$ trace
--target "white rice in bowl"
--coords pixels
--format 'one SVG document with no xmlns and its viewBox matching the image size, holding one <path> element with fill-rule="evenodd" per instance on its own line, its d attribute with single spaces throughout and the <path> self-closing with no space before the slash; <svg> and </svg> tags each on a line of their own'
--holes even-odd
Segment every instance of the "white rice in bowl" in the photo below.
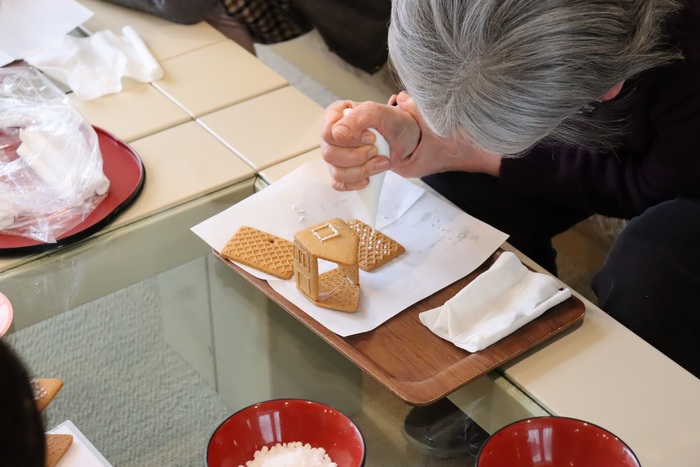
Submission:
<svg viewBox="0 0 700 467">
<path fill-rule="evenodd" d="M 270 448 L 266 446 L 255 452 L 253 460 L 247 461 L 244 466 L 238 467 L 337 467 L 337 464 L 333 462 L 323 448 L 314 448 L 309 444 L 304 444 L 300 442 L 291 442 L 289 443 L 279 443 Z"/>
</svg>

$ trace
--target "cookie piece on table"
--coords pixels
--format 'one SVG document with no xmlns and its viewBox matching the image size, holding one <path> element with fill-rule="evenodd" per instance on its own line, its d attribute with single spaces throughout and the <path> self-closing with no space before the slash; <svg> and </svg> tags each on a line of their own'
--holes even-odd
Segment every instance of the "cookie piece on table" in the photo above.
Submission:
<svg viewBox="0 0 700 467">
<path fill-rule="evenodd" d="M 223 257 L 243 264 L 282 279 L 290 279 L 294 273 L 293 243 L 287 240 L 254 228 L 243 225 L 231 238 L 221 251 Z"/>
<path fill-rule="evenodd" d="M 355 231 L 359 238 L 358 258 L 359 266 L 363 271 L 370 272 L 382 266 L 405 252 L 405 248 L 400 244 L 386 235 L 357 219 L 351 219 L 347 224 Z"/>
<path fill-rule="evenodd" d="M 72 444 L 74 436 L 66 434 L 46 434 L 46 467 L 54 467 L 66 453 Z"/>
<path fill-rule="evenodd" d="M 48 406 L 63 386 L 63 382 L 61 379 L 53 378 L 34 378 L 30 381 L 33 391 L 34 399 L 38 409 L 41 413 Z"/>
</svg>

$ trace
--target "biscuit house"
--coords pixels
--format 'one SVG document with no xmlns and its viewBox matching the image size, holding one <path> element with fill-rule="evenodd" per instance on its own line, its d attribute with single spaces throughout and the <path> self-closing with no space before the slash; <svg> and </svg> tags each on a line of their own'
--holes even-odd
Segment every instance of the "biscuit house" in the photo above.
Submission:
<svg viewBox="0 0 700 467">
<path fill-rule="evenodd" d="M 353 230 L 342 219 L 336 218 L 318 224 L 298 232 L 294 236 L 294 275 L 297 288 L 312 302 L 318 306 L 341 311 L 352 312 L 356 311 L 359 305 L 360 293 L 358 255 L 359 239 Z M 337 267 L 319 275 L 319 260 L 335 263 Z"/>
</svg>

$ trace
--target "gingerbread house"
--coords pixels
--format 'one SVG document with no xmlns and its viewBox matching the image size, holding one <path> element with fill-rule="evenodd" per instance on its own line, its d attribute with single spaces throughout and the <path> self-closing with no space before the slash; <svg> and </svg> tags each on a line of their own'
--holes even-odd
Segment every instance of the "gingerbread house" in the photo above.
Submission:
<svg viewBox="0 0 700 467">
<path fill-rule="evenodd" d="M 360 296 L 358 253 L 359 239 L 353 230 L 342 219 L 336 218 L 315 225 L 294 234 L 294 275 L 297 288 L 311 301 L 318 306 L 352 313 L 358 309 Z M 319 259 L 336 264 L 338 266 L 319 275 Z"/>
</svg>

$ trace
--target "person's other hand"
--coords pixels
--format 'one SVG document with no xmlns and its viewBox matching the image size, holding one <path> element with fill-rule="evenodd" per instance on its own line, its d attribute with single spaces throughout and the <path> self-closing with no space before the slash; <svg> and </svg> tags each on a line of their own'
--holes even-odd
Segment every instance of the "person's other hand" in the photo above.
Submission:
<svg viewBox="0 0 700 467">
<path fill-rule="evenodd" d="M 419 143 L 420 129 L 413 116 L 396 106 L 388 106 L 373 102 L 355 103 L 351 101 L 338 101 L 327 107 L 323 117 L 321 150 L 323 158 L 327 162 L 334 188 L 342 191 L 363 189 L 369 182 L 369 177 L 389 169 L 394 161 L 401 161 L 413 152 Z M 387 141 L 391 150 L 390 159 L 378 155 L 374 144 L 377 137 L 367 128 L 375 128 Z M 343 116 L 343 111 L 348 108 L 354 109 L 348 114 Z"/>
<path fill-rule="evenodd" d="M 481 149 L 463 137 L 441 138 L 431 131 L 425 123 L 413 99 L 405 92 L 401 92 L 396 98 L 397 106 L 414 117 L 421 131 L 421 139 L 415 150 L 399 160 L 392 160 L 391 170 L 405 177 L 420 177 L 432 174 L 450 171 L 462 171 L 488 174 L 498 177 L 500 171 L 501 155 Z"/>
</svg>

